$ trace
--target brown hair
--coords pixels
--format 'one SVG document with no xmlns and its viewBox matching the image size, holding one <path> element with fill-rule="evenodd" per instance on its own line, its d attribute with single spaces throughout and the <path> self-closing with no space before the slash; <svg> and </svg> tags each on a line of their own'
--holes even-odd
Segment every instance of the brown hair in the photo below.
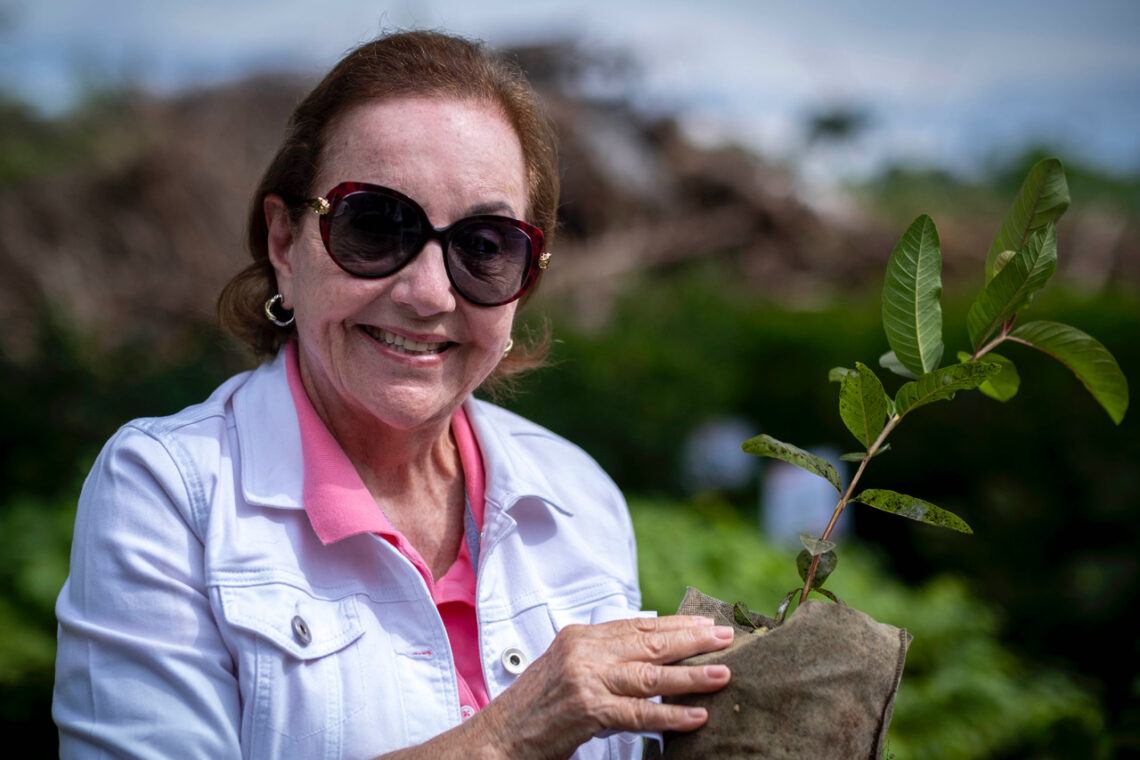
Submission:
<svg viewBox="0 0 1140 760">
<path fill-rule="evenodd" d="M 227 284 L 218 299 L 218 314 L 222 326 L 257 355 L 273 355 L 293 333 L 294 327 L 279 327 L 266 319 L 262 306 L 277 290 L 274 270 L 268 256 L 267 230 L 262 200 L 272 193 L 290 199 L 313 197 L 319 191 L 312 187 L 331 128 L 342 114 L 362 103 L 402 97 L 435 96 L 489 101 L 499 106 L 514 129 L 522 147 L 528 183 L 527 221 L 542 229 L 549 247 L 555 230 L 559 188 L 556 137 L 520 67 L 490 51 L 481 43 L 427 30 L 390 34 L 360 46 L 341 60 L 292 113 L 283 142 L 253 195 L 248 213 L 247 246 L 254 261 Z M 512 353 L 501 361 L 483 387 L 503 387 L 511 377 L 543 364 L 551 339 L 544 329 L 535 340 L 516 341 Z M 305 207 L 290 205 L 292 223 L 298 224 Z M 533 285 L 523 302 L 535 291 Z"/>
</svg>

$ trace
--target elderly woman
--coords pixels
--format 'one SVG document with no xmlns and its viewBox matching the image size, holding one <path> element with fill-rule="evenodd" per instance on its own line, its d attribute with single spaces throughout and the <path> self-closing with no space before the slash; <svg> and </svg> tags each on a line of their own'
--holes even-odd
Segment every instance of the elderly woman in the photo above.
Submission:
<svg viewBox="0 0 1140 760">
<path fill-rule="evenodd" d="M 614 484 L 584 452 L 550 432 L 471 396 L 476 387 L 537 363 L 542 350 L 511 346 L 516 305 L 547 268 L 558 193 L 556 153 L 551 131 L 521 74 L 474 43 L 433 32 L 386 36 L 349 54 L 294 111 L 286 138 L 255 195 L 248 228 L 254 263 L 226 287 L 219 305 L 225 325 L 270 361 L 225 383 L 206 401 L 167 418 L 136 420 L 117 432 L 97 461 L 81 495 L 69 578 L 58 599 L 59 647 L 54 708 L 64 757 L 341 758 L 564 758 L 638 757 L 641 731 L 693 730 L 706 720 L 705 711 L 651 701 L 657 695 L 716 690 L 730 678 L 724 666 L 692 667 L 668 664 L 728 645 L 732 633 L 698 617 L 640 618 L 634 544 L 628 513 Z"/>
</svg>

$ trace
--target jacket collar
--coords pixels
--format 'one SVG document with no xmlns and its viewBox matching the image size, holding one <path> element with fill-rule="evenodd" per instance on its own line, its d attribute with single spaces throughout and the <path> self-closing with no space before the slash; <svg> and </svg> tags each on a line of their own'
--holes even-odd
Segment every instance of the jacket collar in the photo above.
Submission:
<svg viewBox="0 0 1140 760">
<path fill-rule="evenodd" d="M 302 509 L 303 466 L 298 419 L 288 387 L 284 351 L 280 351 L 274 359 L 261 365 L 234 394 L 233 405 L 236 433 L 241 461 L 241 488 L 244 499 L 250 504 L 293 509 Z"/>
<path fill-rule="evenodd" d="M 259 366 L 233 394 L 233 408 L 241 465 L 241 490 L 246 503 L 288 509 L 303 509 L 303 462 L 298 419 L 288 385 L 284 351 L 280 351 L 274 359 Z M 468 397 L 465 407 L 483 456 L 487 479 L 487 510 L 508 511 L 522 499 L 535 498 L 565 514 L 572 514 L 557 494 L 534 454 L 525 444 L 530 424 L 489 403 Z"/>
<path fill-rule="evenodd" d="M 487 481 L 486 496 L 488 509 L 509 510 L 522 499 L 534 498 L 567 515 L 573 514 L 563 499 L 558 497 L 536 453 L 527 446 L 527 438 L 540 434 L 551 435 L 540 428 L 490 403 L 468 397 L 465 408 L 483 454 Z"/>
</svg>

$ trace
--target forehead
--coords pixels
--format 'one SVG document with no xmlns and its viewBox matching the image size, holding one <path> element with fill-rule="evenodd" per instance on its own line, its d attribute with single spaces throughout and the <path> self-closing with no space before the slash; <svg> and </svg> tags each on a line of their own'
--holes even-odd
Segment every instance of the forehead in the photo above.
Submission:
<svg viewBox="0 0 1140 760">
<path fill-rule="evenodd" d="M 525 162 L 520 140 L 501 109 L 491 101 L 437 97 L 417 97 L 368 102 L 347 110 L 330 127 L 318 175 L 318 192 L 343 181 L 360 181 L 386 185 L 420 200 L 420 194 L 446 191 L 453 194 L 505 196 L 521 213 L 527 194 Z"/>
</svg>

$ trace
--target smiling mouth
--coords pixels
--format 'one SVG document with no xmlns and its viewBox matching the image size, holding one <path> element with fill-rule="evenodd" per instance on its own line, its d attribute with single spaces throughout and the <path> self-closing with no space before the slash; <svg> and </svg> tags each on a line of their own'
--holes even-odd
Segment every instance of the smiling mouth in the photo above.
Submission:
<svg viewBox="0 0 1140 760">
<path fill-rule="evenodd" d="M 371 337 L 389 348 L 399 352 L 414 356 L 432 355 L 439 354 L 455 344 L 449 341 L 427 343 L 415 341 L 385 330 L 366 325 L 361 325 L 362 329 Z"/>
</svg>

